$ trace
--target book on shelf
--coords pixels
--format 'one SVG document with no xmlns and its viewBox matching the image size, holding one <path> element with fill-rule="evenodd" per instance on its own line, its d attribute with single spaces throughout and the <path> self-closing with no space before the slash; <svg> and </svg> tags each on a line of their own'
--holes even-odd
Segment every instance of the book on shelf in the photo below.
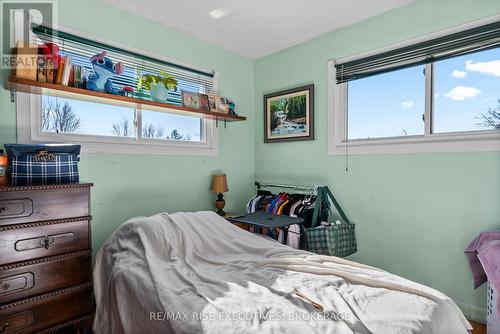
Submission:
<svg viewBox="0 0 500 334">
<path fill-rule="evenodd" d="M 49 58 L 46 61 L 46 66 L 45 64 L 46 70 L 46 82 L 49 83 L 53 83 L 55 82 L 55 78 L 57 71 L 55 68 L 56 66 L 54 65 L 58 62 L 54 60 Z"/>
<path fill-rule="evenodd" d="M 57 70 L 54 82 L 56 84 L 61 84 L 64 67 L 64 57 L 62 57 L 57 63 Z"/>
<path fill-rule="evenodd" d="M 83 85 L 83 69 L 81 65 L 73 65 L 73 86 L 77 88 L 84 88 Z"/>
<path fill-rule="evenodd" d="M 70 67 L 70 72 L 69 77 L 68 86 L 74 87 L 74 67 L 72 64 Z"/>
<path fill-rule="evenodd" d="M 71 64 L 72 60 L 71 56 L 64 56 L 63 59 L 64 59 L 63 64 L 63 69 L 61 79 L 60 85 L 68 86 L 69 82 L 70 75 L 71 69 Z"/>
<path fill-rule="evenodd" d="M 47 68 L 46 66 L 47 62 L 46 58 L 41 58 L 41 60 L 44 60 L 38 63 L 37 72 L 37 81 L 42 82 L 47 82 Z M 44 57 L 42 56 L 41 56 L 39 57 Z"/>
</svg>

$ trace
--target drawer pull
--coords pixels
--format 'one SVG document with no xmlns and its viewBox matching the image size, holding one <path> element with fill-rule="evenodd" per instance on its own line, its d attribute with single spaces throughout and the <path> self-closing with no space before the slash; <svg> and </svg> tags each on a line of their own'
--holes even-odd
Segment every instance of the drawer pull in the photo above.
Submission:
<svg viewBox="0 0 500 334">
<path fill-rule="evenodd" d="M 11 324 L 7 322 L 5 323 L 4 324 L 0 326 L 0 333 L 1 333 L 5 332 L 10 325 Z"/>
<path fill-rule="evenodd" d="M 0 214 L 2 214 L 6 213 L 8 209 L 5 207 L 0 207 Z"/>
<path fill-rule="evenodd" d="M 40 240 L 40 244 L 43 245 L 45 249 L 49 249 L 50 245 L 52 245 L 54 242 L 54 238 L 49 236 L 42 239 Z"/>
<path fill-rule="evenodd" d="M 8 290 L 10 288 L 10 284 L 6 283 L 2 284 L 2 289 L 4 290 Z"/>
</svg>

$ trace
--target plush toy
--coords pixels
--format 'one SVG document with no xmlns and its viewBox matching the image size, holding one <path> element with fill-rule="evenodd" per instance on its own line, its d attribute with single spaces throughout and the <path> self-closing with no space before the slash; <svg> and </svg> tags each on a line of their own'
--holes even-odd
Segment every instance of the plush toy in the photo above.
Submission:
<svg viewBox="0 0 500 334">
<path fill-rule="evenodd" d="M 228 102 L 229 110 L 229 114 L 232 115 L 236 115 L 235 110 L 235 104 L 233 100 L 232 99 L 228 99 L 227 102 Z"/>
<path fill-rule="evenodd" d="M 113 64 L 112 60 L 106 57 L 106 51 L 104 51 L 99 54 L 95 55 L 89 59 L 93 67 L 94 73 L 90 75 L 87 80 L 86 87 L 87 89 L 95 91 L 99 91 L 114 94 L 118 94 L 118 90 L 114 88 L 110 78 L 115 75 L 119 75 L 123 73 L 124 69 L 124 65 L 120 62 Z"/>
</svg>

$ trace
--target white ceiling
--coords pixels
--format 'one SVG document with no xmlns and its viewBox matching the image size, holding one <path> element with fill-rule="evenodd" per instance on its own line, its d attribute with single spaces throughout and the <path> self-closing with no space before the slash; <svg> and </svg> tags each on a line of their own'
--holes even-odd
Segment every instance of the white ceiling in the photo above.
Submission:
<svg viewBox="0 0 500 334">
<path fill-rule="evenodd" d="M 213 44 L 246 57 L 255 59 L 303 42 L 339 28 L 409 3 L 414 0 L 180 0 L 102 0 L 107 3 Z M 208 14 L 215 9 L 222 9 L 229 13 L 217 20 Z"/>
</svg>

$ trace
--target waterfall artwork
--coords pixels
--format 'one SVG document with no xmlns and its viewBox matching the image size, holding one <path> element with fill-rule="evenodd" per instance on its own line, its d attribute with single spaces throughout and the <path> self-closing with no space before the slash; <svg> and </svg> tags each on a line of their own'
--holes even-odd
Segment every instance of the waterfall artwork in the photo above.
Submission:
<svg viewBox="0 0 500 334">
<path fill-rule="evenodd" d="M 314 85 L 309 85 L 264 95 L 264 106 L 265 142 L 293 141 L 310 140 L 314 140 L 313 121 L 314 97 Z"/>
</svg>

